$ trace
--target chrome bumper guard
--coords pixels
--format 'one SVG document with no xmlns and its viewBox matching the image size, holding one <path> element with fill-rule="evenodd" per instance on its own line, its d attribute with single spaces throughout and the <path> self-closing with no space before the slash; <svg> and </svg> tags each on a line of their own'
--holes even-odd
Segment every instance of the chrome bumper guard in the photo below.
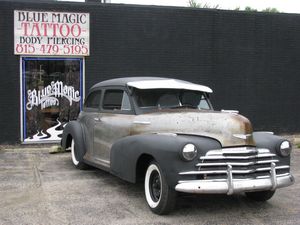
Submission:
<svg viewBox="0 0 300 225">
<path fill-rule="evenodd" d="M 232 172 L 232 166 L 230 165 L 227 166 L 227 179 L 196 180 L 186 181 L 181 181 L 175 186 L 175 190 L 180 192 L 206 194 L 211 194 L 215 193 L 233 195 L 231 194 L 242 192 L 258 191 L 269 190 L 273 190 L 284 187 L 292 185 L 294 182 L 294 177 L 289 173 L 277 175 L 276 172 L 275 163 L 271 163 L 271 167 L 270 176 L 266 176 L 261 178 L 249 179 L 233 179 Z"/>
</svg>

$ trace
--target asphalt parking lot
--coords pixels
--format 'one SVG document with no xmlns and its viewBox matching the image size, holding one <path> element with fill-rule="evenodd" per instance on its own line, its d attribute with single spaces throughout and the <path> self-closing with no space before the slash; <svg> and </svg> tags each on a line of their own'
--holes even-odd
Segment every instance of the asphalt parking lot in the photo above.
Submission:
<svg viewBox="0 0 300 225">
<path fill-rule="evenodd" d="M 175 211 L 168 216 L 159 216 L 151 213 L 144 199 L 143 185 L 130 184 L 98 169 L 93 169 L 81 171 L 74 168 L 70 159 L 70 153 L 49 154 L 49 148 L 17 148 L 1 147 L 0 155 L 0 225 L 19 224 L 36 224 L 40 225 L 55 224 L 126 224 L 130 225 L 137 224 L 161 225 L 174 224 L 278 224 L 300 224 L 300 149 L 295 149 L 292 155 L 292 172 L 296 180 L 294 185 L 283 189 L 279 189 L 273 198 L 265 203 L 259 203 L 248 200 L 242 195 L 233 196 L 219 195 L 189 195 L 179 196 Z"/>
</svg>

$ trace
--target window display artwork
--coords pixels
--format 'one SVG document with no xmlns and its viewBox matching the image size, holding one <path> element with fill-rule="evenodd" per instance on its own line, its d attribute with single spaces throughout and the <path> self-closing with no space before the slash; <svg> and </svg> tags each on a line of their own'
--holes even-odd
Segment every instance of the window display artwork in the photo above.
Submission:
<svg viewBox="0 0 300 225">
<path fill-rule="evenodd" d="M 82 83 L 83 59 L 79 58 L 39 58 L 27 57 L 22 59 L 22 96 L 23 102 L 22 106 L 23 112 L 23 141 L 27 143 L 34 142 L 60 141 L 63 129 L 68 121 L 76 119 L 82 107 L 82 97 L 83 92 Z"/>
</svg>

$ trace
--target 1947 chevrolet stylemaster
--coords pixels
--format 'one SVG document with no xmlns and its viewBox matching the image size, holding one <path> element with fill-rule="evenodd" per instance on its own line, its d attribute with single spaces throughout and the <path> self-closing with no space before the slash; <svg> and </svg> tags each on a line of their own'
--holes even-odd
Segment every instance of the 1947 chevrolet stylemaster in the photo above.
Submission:
<svg viewBox="0 0 300 225">
<path fill-rule="evenodd" d="M 133 183 L 143 179 L 146 200 L 150 208 L 154 213 L 163 214 L 170 212 L 174 206 L 177 192 L 196 193 L 224 193 L 229 195 L 244 192 L 248 198 L 259 201 L 266 201 L 272 197 L 276 189 L 288 186 L 294 183 L 294 179 L 290 172 L 290 155 L 292 147 L 289 141 L 270 132 L 253 132 L 251 124 L 248 119 L 233 111 L 214 111 L 209 100 L 209 94 L 213 91 L 208 87 L 174 79 L 147 77 L 113 79 L 98 83 L 91 88 L 87 97 L 83 110 L 76 121 L 71 121 L 65 126 L 61 144 L 64 149 L 71 147 L 72 162 L 77 168 L 82 169 L 88 164 L 105 170 L 125 180 Z"/>
</svg>

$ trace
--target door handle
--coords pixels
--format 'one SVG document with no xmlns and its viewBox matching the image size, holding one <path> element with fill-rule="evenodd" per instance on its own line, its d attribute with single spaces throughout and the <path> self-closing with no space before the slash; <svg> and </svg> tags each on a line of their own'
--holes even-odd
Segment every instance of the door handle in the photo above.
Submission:
<svg viewBox="0 0 300 225">
<path fill-rule="evenodd" d="M 101 121 L 101 119 L 97 117 L 95 117 L 94 120 L 97 121 Z"/>
</svg>

